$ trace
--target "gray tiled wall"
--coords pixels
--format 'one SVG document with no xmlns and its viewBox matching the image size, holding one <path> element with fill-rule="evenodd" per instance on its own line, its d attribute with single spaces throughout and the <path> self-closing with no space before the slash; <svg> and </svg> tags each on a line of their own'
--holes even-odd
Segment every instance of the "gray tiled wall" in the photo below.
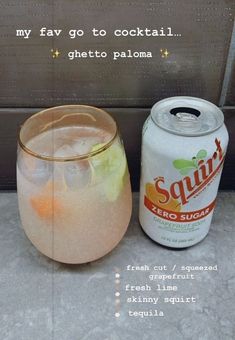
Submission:
<svg viewBox="0 0 235 340">
<path fill-rule="evenodd" d="M 221 185 L 224 189 L 235 189 L 234 165 L 235 165 L 235 35 L 234 23 L 235 0 L 164 0 L 148 1 L 138 0 L 126 1 L 94 0 L 78 1 L 70 0 L 44 1 L 28 0 L 0 1 L 0 153 L 5 156 L 0 158 L 0 189 L 15 189 L 15 166 L 17 129 L 24 119 L 41 108 L 63 104 L 88 104 L 103 107 L 109 107 L 118 123 L 125 142 L 134 190 L 138 189 L 140 161 L 141 127 L 149 112 L 149 107 L 158 100 L 172 95 L 189 95 L 205 98 L 223 107 L 230 134 L 230 142 L 227 159 Z M 182 36 L 166 37 L 113 38 L 112 31 L 118 28 L 129 29 L 149 27 L 151 29 L 169 26 Z M 72 40 L 63 34 L 60 38 L 40 38 L 37 33 L 41 27 L 60 28 L 64 32 L 75 28 L 89 31 L 94 27 L 107 30 L 107 36 L 103 38 L 93 38 L 90 33 L 79 39 Z M 111 55 L 106 60 L 90 59 L 69 61 L 66 53 L 75 49 L 82 51 L 93 50 L 106 51 Z M 113 51 L 152 51 L 153 59 L 141 59 L 129 58 L 113 61 L 111 56 Z M 16 29 L 34 29 L 29 40 L 15 37 Z M 60 50 L 61 54 L 58 59 L 52 59 L 51 48 Z M 167 58 L 163 58 L 161 49 L 170 53 Z"/>
<path fill-rule="evenodd" d="M 125 1 L 96 0 L 78 1 L 69 0 L 45 1 L 26 0 L 22 1 L 12 0 L 0 2 L 0 107 L 43 107 L 69 103 L 84 103 L 98 106 L 121 107 L 148 107 L 158 100 L 173 95 L 191 95 L 201 97 L 219 104 L 221 97 L 234 20 L 235 0 L 189 0 L 145 1 L 141 0 Z M 157 37 L 113 38 L 113 29 L 124 28 L 148 27 L 152 29 L 171 26 L 174 33 L 182 35 L 178 37 Z M 68 60 L 67 52 L 76 49 L 84 51 L 91 49 L 109 52 L 110 57 L 104 60 L 96 59 Z M 153 59 L 141 59 L 129 58 L 113 61 L 111 55 L 113 51 L 152 51 Z M 43 38 L 38 36 L 38 30 L 42 27 L 64 29 L 60 38 Z M 87 33 L 83 38 L 71 40 L 64 33 L 73 28 L 81 28 Z M 16 38 L 15 33 L 18 28 L 34 28 L 30 39 Z M 106 29 L 108 33 L 104 38 L 93 37 L 88 33 L 93 27 Z M 230 89 L 224 94 L 229 105 L 234 102 L 233 81 L 230 80 Z M 61 52 L 59 59 L 51 59 L 51 48 L 58 48 Z M 170 53 L 167 58 L 162 58 L 161 49 L 167 49 Z"/>
<path fill-rule="evenodd" d="M 229 52 L 227 61 L 227 65 L 224 80 L 224 88 L 226 96 L 225 101 L 225 105 L 230 106 L 235 106 L 235 21 L 234 23 L 233 32 L 232 34 Z M 226 76 L 228 80 L 227 83 L 228 86 L 226 90 Z"/>
</svg>

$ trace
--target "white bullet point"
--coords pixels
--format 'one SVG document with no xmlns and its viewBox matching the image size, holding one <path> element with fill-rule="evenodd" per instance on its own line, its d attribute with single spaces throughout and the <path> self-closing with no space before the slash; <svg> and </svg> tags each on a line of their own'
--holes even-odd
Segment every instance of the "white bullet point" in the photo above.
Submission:
<svg viewBox="0 0 235 340">
<path fill-rule="evenodd" d="M 116 292 L 115 295 L 117 297 L 121 296 L 120 295 L 120 292 Z"/>
<path fill-rule="evenodd" d="M 115 313 L 115 317 L 117 318 L 120 317 L 120 313 Z"/>
</svg>

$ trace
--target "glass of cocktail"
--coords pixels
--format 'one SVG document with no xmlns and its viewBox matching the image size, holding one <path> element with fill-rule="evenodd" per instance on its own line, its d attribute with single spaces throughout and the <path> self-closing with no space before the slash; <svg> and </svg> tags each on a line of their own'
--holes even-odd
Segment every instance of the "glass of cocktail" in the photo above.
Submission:
<svg viewBox="0 0 235 340">
<path fill-rule="evenodd" d="M 17 182 L 18 200 L 21 220 L 25 233 L 38 250 L 52 259 L 66 263 L 85 263 L 100 258 L 112 250 L 122 238 L 128 226 L 131 214 L 132 202 L 130 180 L 124 148 L 117 130 L 116 124 L 112 117 L 104 111 L 93 107 L 78 105 L 71 105 L 57 107 L 45 110 L 28 118 L 21 128 L 19 136 L 17 164 Z"/>
</svg>

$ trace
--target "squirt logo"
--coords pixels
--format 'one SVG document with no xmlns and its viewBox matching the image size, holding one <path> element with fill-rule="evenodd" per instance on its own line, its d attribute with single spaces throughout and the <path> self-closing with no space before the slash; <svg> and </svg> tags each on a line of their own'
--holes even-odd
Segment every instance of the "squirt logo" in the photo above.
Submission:
<svg viewBox="0 0 235 340">
<path fill-rule="evenodd" d="M 178 212 L 182 210 L 182 207 L 188 203 L 190 199 L 196 195 L 200 194 L 219 172 L 222 167 L 224 160 L 224 153 L 221 146 L 221 141 L 216 138 L 215 141 L 215 150 L 212 156 L 208 157 L 207 151 L 203 149 L 199 150 L 191 159 L 177 159 L 173 161 L 173 168 L 178 171 L 182 177 L 180 180 L 173 182 L 170 185 L 166 183 L 165 177 L 159 176 L 154 179 L 154 183 L 147 183 L 145 188 L 146 190 L 146 195 L 148 199 L 159 207 L 168 210 Z"/>
</svg>

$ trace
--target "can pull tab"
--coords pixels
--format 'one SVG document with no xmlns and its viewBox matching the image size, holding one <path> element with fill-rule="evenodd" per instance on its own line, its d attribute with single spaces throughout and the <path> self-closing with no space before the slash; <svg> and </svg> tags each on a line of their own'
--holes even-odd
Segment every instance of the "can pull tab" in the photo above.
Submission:
<svg viewBox="0 0 235 340">
<path fill-rule="evenodd" d="M 187 131 L 197 131 L 201 126 L 201 118 L 200 120 L 201 112 L 198 110 L 193 108 L 185 107 L 178 107 L 170 110 L 173 119 L 171 119 L 172 124 L 176 129 Z"/>
</svg>

